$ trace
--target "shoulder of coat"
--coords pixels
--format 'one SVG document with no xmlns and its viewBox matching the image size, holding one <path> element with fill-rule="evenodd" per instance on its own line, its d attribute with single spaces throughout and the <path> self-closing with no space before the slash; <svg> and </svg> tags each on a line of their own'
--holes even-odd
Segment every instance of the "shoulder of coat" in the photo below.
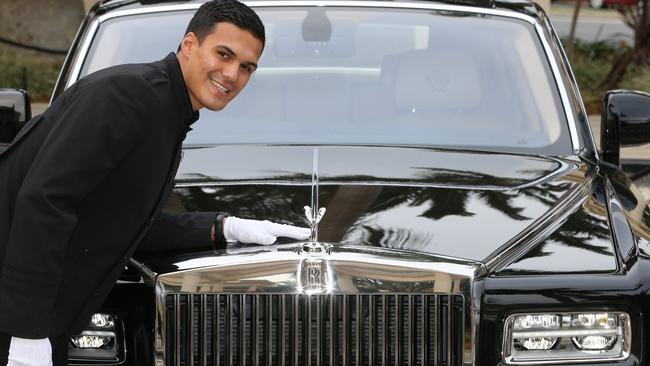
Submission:
<svg viewBox="0 0 650 366">
<path fill-rule="evenodd" d="M 145 79 L 153 86 L 155 86 L 161 84 L 165 84 L 169 82 L 168 76 L 161 70 L 157 69 L 153 69 L 144 73 L 142 76 Z"/>
</svg>

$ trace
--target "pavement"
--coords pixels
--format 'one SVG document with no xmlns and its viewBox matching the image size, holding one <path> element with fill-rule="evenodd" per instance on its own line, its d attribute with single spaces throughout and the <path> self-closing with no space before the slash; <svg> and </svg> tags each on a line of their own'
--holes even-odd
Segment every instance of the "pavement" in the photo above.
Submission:
<svg viewBox="0 0 650 366">
<path fill-rule="evenodd" d="M 586 42 L 603 41 L 614 43 L 632 45 L 634 42 L 634 34 L 632 29 L 623 22 L 621 14 L 614 9 L 596 9 L 592 8 L 587 4 L 582 4 L 576 25 L 575 38 Z M 561 2 L 557 1 L 552 4 L 548 13 L 554 27 L 560 38 L 568 38 L 570 31 L 572 21 L 572 17 L 575 9 L 575 2 Z"/>
<path fill-rule="evenodd" d="M 612 19 L 610 18 L 620 19 L 621 17 L 620 13 L 614 9 L 610 8 L 602 9 L 596 9 L 589 6 L 588 3 L 582 3 L 579 13 L 579 22 L 582 17 Z M 548 13 L 551 18 L 554 16 L 572 16 L 575 9 L 575 5 L 574 1 L 557 1 L 552 4 Z"/>
<path fill-rule="evenodd" d="M 49 103 L 32 103 L 31 105 L 32 111 L 32 115 L 36 115 L 42 113 L 47 108 L 48 104 Z"/>
</svg>

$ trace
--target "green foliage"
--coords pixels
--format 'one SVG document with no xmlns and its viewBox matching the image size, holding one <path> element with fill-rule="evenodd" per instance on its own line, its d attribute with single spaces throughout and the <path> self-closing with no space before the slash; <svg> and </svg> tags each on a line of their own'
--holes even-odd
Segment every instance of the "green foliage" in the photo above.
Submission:
<svg viewBox="0 0 650 366">
<path fill-rule="evenodd" d="M 624 49 L 624 46 L 613 43 L 609 41 L 604 40 L 592 42 L 588 42 L 577 40 L 574 44 L 574 50 L 583 56 L 592 59 L 609 59 L 616 57 L 620 55 Z"/>
<path fill-rule="evenodd" d="M 630 65 L 628 69 L 626 77 L 620 84 L 620 89 L 624 89 L 637 90 L 641 91 L 650 92 L 650 66 L 641 67 L 636 65 Z"/>
<path fill-rule="evenodd" d="M 614 43 L 607 41 L 587 42 L 579 41 L 574 44 L 573 53 L 568 55 L 570 63 L 574 73 L 586 107 L 589 113 L 598 114 L 600 111 L 602 98 L 606 92 L 605 88 L 600 86 L 610 70 L 615 61 L 626 51 L 628 45 Z M 622 89 L 629 89 L 645 91 L 650 91 L 650 66 L 633 66 L 628 69 L 623 80 L 618 86 Z"/>
<path fill-rule="evenodd" d="M 0 55 L 0 87 L 5 88 L 24 88 L 26 81 L 26 86 L 32 100 L 38 102 L 48 102 L 63 61 L 63 57 L 56 58 L 28 57 L 17 59 Z"/>
</svg>

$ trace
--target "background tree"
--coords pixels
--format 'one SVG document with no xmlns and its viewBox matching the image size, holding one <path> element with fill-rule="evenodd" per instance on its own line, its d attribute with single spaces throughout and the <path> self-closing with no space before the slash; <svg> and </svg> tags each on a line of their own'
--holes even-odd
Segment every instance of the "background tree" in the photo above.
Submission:
<svg viewBox="0 0 650 366">
<path fill-rule="evenodd" d="M 573 48 L 575 40 L 575 35 L 577 26 L 577 22 L 579 14 L 582 1 L 580 0 L 575 0 L 575 4 L 571 23 L 569 37 L 567 43 L 567 53 L 570 57 L 573 52 Z"/>
<path fill-rule="evenodd" d="M 634 37 L 634 43 L 633 47 L 623 52 L 619 58 L 614 63 L 612 67 L 600 86 L 606 89 L 616 89 L 631 64 L 642 66 L 647 65 L 650 54 L 650 25 L 649 16 L 650 0 L 640 0 L 634 5 L 617 4 L 616 9 L 622 15 L 624 23 L 633 29 Z"/>
</svg>

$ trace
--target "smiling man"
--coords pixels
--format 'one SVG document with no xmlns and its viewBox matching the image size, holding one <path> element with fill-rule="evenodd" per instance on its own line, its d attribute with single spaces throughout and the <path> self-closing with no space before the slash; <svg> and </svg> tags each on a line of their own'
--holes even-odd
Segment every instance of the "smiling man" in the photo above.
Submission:
<svg viewBox="0 0 650 366">
<path fill-rule="evenodd" d="M 66 90 L 43 114 L 32 119 L 0 157 L 0 365 L 67 365 L 68 334 L 80 331 L 106 296 L 134 251 L 156 251 L 198 248 L 223 248 L 228 240 L 271 245 L 278 236 L 307 239 L 311 230 L 261 221 L 242 219 L 215 212 L 189 213 L 175 215 L 159 213 L 172 190 L 181 155 L 181 145 L 190 127 L 198 118 L 198 109 L 222 110 L 245 87 L 256 68 L 265 43 L 264 26 L 251 9 L 235 0 L 218 0 L 203 4 L 192 19 L 178 51 L 157 62 L 116 66 L 88 75 Z"/>
<path fill-rule="evenodd" d="M 221 23 L 211 32 L 203 34 L 204 30 L 200 28 L 192 32 L 188 32 L 182 41 L 178 54 L 178 58 L 188 91 L 192 106 L 196 110 L 203 107 L 213 110 L 221 110 L 242 90 L 257 67 L 257 63 L 263 48 L 263 41 L 251 32 L 246 31 L 231 23 Z"/>
</svg>

